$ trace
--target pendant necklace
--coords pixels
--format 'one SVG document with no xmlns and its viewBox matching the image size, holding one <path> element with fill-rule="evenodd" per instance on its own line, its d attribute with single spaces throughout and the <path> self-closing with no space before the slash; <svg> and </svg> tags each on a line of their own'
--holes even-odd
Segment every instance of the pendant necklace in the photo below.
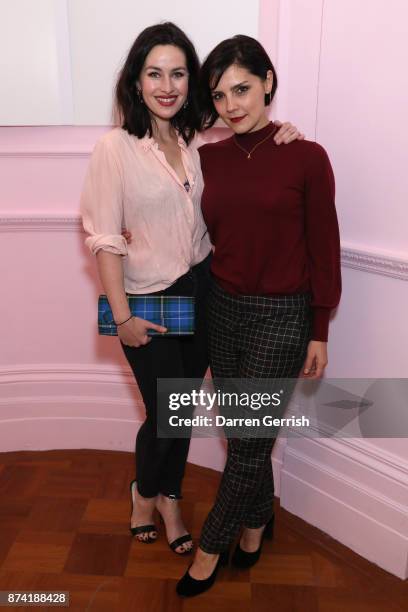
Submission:
<svg viewBox="0 0 408 612">
<path fill-rule="evenodd" d="M 235 134 L 233 138 L 235 143 L 237 147 L 246 153 L 248 161 L 249 159 L 250 161 L 252 153 L 256 150 L 257 146 L 258 147 L 271 137 L 276 133 L 276 129 L 275 129 L 269 133 L 266 137 L 259 142 L 249 151 L 247 150 L 239 144 L 238 144 Z"/>
</svg>

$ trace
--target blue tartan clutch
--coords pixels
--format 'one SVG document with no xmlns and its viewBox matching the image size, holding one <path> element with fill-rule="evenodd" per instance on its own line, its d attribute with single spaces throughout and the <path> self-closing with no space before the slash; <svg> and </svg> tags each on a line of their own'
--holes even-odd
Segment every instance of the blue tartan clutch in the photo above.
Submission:
<svg viewBox="0 0 408 612">
<path fill-rule="evenodd" d="M 127 295 L 130 310 L 132 315 L 139 317 L 167 328 L 167 333 L 161 334 L 153 330 L 148 330 L 148 335 L 157 335 L 161 336 L 178 335 L 190 335 L 194 334 L 194 326 L 195 322 L 194 309 L 194 297 L 186 296 L 156 295 Z M 98 330 L 100 335 L 117 335 L 117 329 L 109 303 L 106 295 L 100 295 L 98 301 Z"/>
</svg>

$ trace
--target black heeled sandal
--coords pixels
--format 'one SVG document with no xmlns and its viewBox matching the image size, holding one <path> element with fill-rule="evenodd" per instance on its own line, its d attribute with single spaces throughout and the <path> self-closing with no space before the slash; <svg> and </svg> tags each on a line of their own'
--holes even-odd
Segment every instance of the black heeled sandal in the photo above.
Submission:
<svg viewBox="0 0 408 612">
<path fill-rule="evenodd" d="M 176 589 L 177 594 L 182 597 L 192 597 L 203 593 L 210 589 L 214 584 L 220 567 L 228 565 L 229 551 L 223 551 L 220 555 L 214 570 L 208 578 L 202 580 L 198 580 L 191 577 L 189 573 L 190 566 L 184 575 L 177 584 Z"/>
<path fill-rule="evenodd" d="M 140 534 L 147 534 L 147 539 L 141 538 L 135 538 L 140 542 L 147 544 L 153 543 L 157 540 L 157 527 L 153 524 L 144 525 L 135 527 L 129 527 L 132 536 L 136 536 Z M 130 484 L 130 488 L 132 503 L 132 508 L 134 504 L 134 494 L 136 487 L 136 480 L 133 480 Z M 149 535 L 153 532 L 156 532 L 155 536 Z"/>
<path fill-rule="evenodd" d="M 274 514 L 266 525 L 262 534 L 261 541 L 259 547 L 256 551 L 252 552 L 247 552 L 241 549 L 240 544 L 236 547 L 232 557 L 231 562 L 233 566 L 242 569 L 246 569 L 251 567 L 256 564 L 260 557 L 263 543 L 264 539 L 273 539 L 274 521 Z"/>
<path fill-rule="evenodd" d="M 172 541 L 168 545 L 172 551 L 176 554 L 180 556 L 191 554 L 193 550 L 193 545 L 191 533 L 187 533 Z M 191 548 L 183 550 L 184 551 L 178 552 L 176 549 L 183 544 L 191 541 L 192 544 Z M 158 510 L 157 511 L 159 514 L 161 523 L 165 524 L 162 516 Z"/>
</svg>

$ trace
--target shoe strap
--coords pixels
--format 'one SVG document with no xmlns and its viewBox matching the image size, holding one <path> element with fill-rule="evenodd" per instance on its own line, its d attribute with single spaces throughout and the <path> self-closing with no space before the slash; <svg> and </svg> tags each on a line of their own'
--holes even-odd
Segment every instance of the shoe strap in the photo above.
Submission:
<svg viewBox="0 0 408 612">
<path fill-rule="evenodd" d="M 187 542 L 192 541 L 192 535 L 188 533 L 178 538 L 169 544 L 170 547 L 174 552 L 177 547 Z"/>
<path fill-rule="evenodd" d="M 157 532 L 157 528 L 154 524 L 151 524 L 147 525 L 139 526 L 135 527 L 131 527 L 131 531 L 132 535 L 137 535 L 141 533 L 149 532 L 153 532 L 153 531 Z"/>
</svg>

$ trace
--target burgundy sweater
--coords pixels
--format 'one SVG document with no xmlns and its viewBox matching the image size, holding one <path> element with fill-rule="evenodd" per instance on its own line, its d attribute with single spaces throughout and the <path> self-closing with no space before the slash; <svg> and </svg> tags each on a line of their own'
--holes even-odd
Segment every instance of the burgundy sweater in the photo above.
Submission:
<svg viewBox="0 0 408 612">
<path fill-rule="evenodd" d="M 234 136 L 220 142 L 203 145 L 199 150 L 205 186 L 202 199 L 203 213 L 215 251 L 212 263 L 212 271 L 218 283 L 231 294 L 269 296 L 310 292 L 312 297 L 314 340 L 327 341 L 330 312 L 339 302 L 341 290 L 340 251 L 338 224 L 334 202 L 335 189 L 333 173 L 326 151 L 317 143 L 305 140 L 277 146 L 272 137 L 259 146 L 248 161 L 246 154 L 236 145 L 234 138 L 248 152 L 275 128 L 271 123 L 258 131 Z"/>
</svg>

